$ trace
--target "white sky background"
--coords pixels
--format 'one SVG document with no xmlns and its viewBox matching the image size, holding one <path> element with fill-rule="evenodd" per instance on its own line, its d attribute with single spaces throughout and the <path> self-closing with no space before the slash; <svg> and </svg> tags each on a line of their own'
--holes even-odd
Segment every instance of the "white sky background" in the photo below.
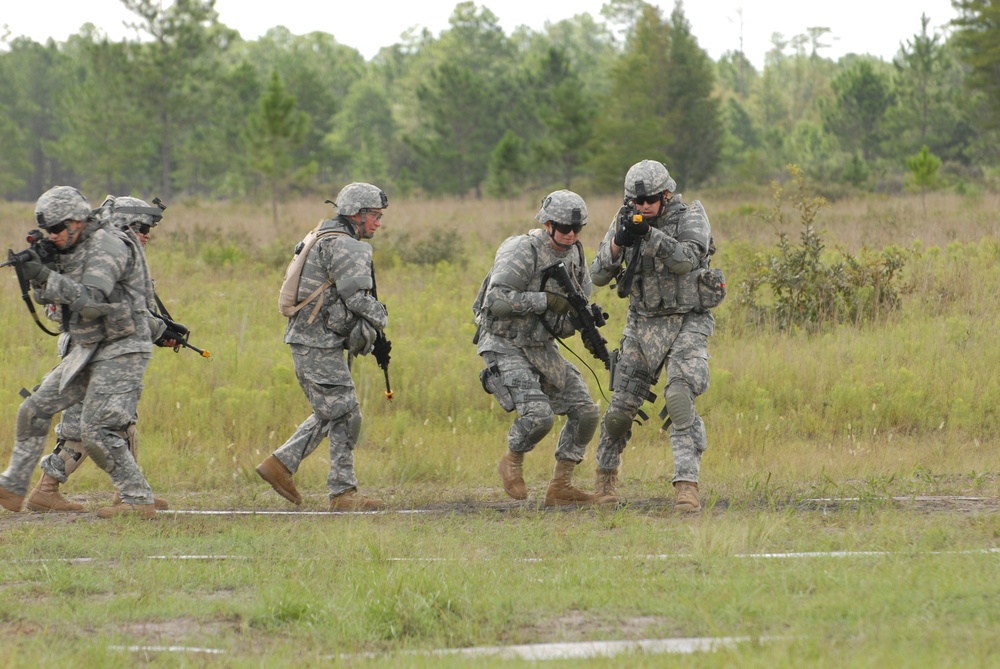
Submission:
<svg viewBox="0 0 1000 669">
<path fill-rule="evenodd" d="M 806 32 L 809 27 L 829 27 L 832 31 L 822 42 L 831 46 L 820 54 L 835 59 L 847 53 L 867 53 L 890 61 L 902 44 L 919 32 L 921 14 L 929 15 L 931 32 L 940 30 L 957 15 L 949 0 L 841 0 L 837 2 L 780 2 L 776 0 L 688 0 L 683 8 L 699 43 L 715 61 L 725 52 L 739 50 L 742 9 L 743 52 L 758 69 L 763 67 L 765 53 L 771 48 L 771 33 L 780 32 L 787 39 Z M 220 21 L 239 32 L 244 39 L 254 40 L 272 27 L 283 25 L 296 35 L 319 30 L 331 34 L 341 43 L 355 48 L 370 61 L 380 48 L 398 42 L 403 31 L 416 26 L 429 29 L 436 37 L 445 28 L 458 0 L 377 0 L 318 2 L 314 0 L 216 0 Z M 0 37 L 26 36 L 43 43 L 50 37 L 60 43 L 89 21 L 115 40 L 136 35 L 122 24 L 136 19 L 118 0 L 0 0 Z M 491 9 L 508 35 L 520 24 L 541 32 L 546 22 L 554 22 L 586 12 L 599 21 L 604 0 L 476 0 L 476 4 Z M 653 2 L 668 16 L 674 6 L 673 0 Z"/>
</svg>

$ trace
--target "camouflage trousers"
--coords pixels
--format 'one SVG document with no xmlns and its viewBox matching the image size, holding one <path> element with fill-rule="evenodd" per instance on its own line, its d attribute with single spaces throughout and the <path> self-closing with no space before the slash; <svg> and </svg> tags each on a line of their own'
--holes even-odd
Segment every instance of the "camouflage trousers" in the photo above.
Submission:
<svg viewBox="0 0 1000 669">
<path fill-rule="evenodd" d="M 63 362 L 45 377 L 36 392 L 22 402 L 17 415 L 16 438 L 9 467 L 0 477 L 0 487 L 23 496 L 27 491 L 33 469 L 38 465 L 54 414 L 80 403 L 80 435 L 84 450 L 100 468 L 108 473 L 123 501 L 132 504 L 153 504 L 152 490 L 129 450 L 125 431 L 135 415 L 142 388 L 142 380 L 150 357 L 145 353 L 130 353 L 107 360 L 89 362 L 60 392 L 60 387 L 65 366 Z"/>
<path fill-rule="evenodd" d="M 698 482 L 702 455 L 708 446 L 704 423 L 697 412 L 694 400 L 709 388 L 707 332 L 711 332 L 700 319 L 677 315 L 642 321 L 631 318 L 622 342 L 610 406 L 602 421 L 596 456 L 598 467 L 604 470 L 616 470 L 621 464 L 621 454 L 625 449 L 632 434 L 632 421 L 658 379 L 662 368 L 666 369 L 665 403 L 670 412 L 671 423 L 669 434 L 674 463 L 673 481 Z"/>
<path fill-rule="evenodd" d="M 41 470 L 61 483 L 66 483 L 70 475 L 80 467 L 87 458 L 87 453 L 82 444 L 81 428 L 82 402 L 63 410 L 60 421 L 55 428 L 57 444 L 52 453 L 42 459 L 40 465 Z M 129 449 L 137 462 L 138 443 L 137 416 L 135 416 L 125 431 Z"/>
<path fill-rule="evenodd" d="M 323 349 L 292 344 L 292 350 L 297 379 L 314 411 L 273 455 L 285 465 L 292 474 L 296 472 L 304 459 L 314 451 L 325 437 L 329 439 L 331 469 L 326 483 L 331 497 L 357 488 L 358 482 L 355 474 L 353 452 L 358 440 L 362 418 L 352 379 L 342 349 Z"/>
<path fill-rule="evenodd" d="M 556 346 L 550 343 L 544 346 L 525 347 L 517 353 L 484 351 L 482 355 L 488 366 L 495 360 L 501 375 L 502 383 L 510 389 L 518 415 L 508 433 L 508 448 L 515 452 L 530 452 L 553 427 L 554 415 L 567 416 L 567 421 L 560 433 L 554 459 L 579 463 L 584 457 L 587 445 L 592 438 L 599 420 L 599 411 L 579 370 L 563 357 Z"/>
</svg>

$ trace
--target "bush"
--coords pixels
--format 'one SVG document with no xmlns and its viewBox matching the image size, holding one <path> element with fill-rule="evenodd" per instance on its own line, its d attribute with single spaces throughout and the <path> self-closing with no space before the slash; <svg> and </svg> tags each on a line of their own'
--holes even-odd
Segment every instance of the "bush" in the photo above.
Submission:
<svg viewBox="0 0 1000 669">
<path fill-rule="evenodd" d="M 826 254 L 824 240 L 814 224 L 818 213 L 828 205 L 824 198 L 812 196 L 799 168 L 791 164 L 788 169 L 796 190 L 787 196 L 781 184 L 773 184 L 774 208 L 760 217 L 778 228 L 784 227 L 785 219 L 783 204 L 788 203 L 799 212 L 802 229 L 798 246 L 792 243 L 786 233 L 780 231 L 777 253 L 756 255 L 749 270 L 749 278 L 742 282 L 739 301 L 755 324 L 770 324 L 779 328 L 803 327 L 813 332 L 834 323 L 875 321 L 899 305 L 901 273 L 910 252 L 891 246 L 877 253 L 864 249 L 855 257 L 842 250 Z"/>
</svg>

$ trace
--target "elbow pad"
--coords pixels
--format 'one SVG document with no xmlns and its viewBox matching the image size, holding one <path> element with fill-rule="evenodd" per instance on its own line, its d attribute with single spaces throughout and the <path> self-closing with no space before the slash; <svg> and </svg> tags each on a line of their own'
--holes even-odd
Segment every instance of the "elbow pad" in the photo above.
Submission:
<svg viewBox="0 0 1000 669">
<path fill-rule="evenodd" d="M 362 276 L 358 277 L 349 277 L 336 281 L 335 285 L 338 295 L 345 300 L 359 290 L 371 290 L 373 286 L 372 278 L 369 276 Z"/>
</svg>

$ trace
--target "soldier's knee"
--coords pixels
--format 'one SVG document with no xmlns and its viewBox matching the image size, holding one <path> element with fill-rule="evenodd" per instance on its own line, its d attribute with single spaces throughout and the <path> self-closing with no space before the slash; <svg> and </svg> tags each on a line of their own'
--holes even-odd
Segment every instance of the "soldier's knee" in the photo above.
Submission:
<svg viewBox="0 0 1000 669">
<path fill-rule="evenodd" d="M 352 444 L 356 442 L 360 435 L 361 427 L 363 418 L 359 408 L 356 405 L 349 413 L 347 418 L 346 427 L 347 434 Z"/>
<path fill-rule="evenodd" d="M 694 419 L 694 394 L 686 381 L 682 380 L 673 380 L 667 387 L 665 394 L 665 405 L 675 429 L 683 429 L 690 426 Z"/>
<path fill-rule="evenodd" d="M 109 474 L 113 472 L 115 468 L 115 460 L 109 449 L 101 443 L 93 441 L 85 440 L 83 446 L 85 452 L 99 468 Z"/>
<path fill-rule="evenodd" d="M 576 418 L 577 422 L 577 435 L 580 443 L 588 443 L 592 438 L 597 429 L 600 419 L 599 411 L 597 405 L 589 405 L 578 410 Z"/>
<path fill-rule="evenodd" d="M 612 407 L 606 413 L 604 419 L 604 424 L 606 432 L 611 438 L 616 439 L 626 436 L 631 429 L 632 417 L 624 411 L 620 409 Z"/>
<path fill-rule="evenodd" d="M 52 417 L 40 415 L 33 397 L 28 397 L 21 404 L 18 410 L 16 421 L 16 439 L 21 440 L 33 437 L 46 436 L 48 433 Z"/>
<path fill-rule="evenodd" d="M 545 408 L 537 408 L 533 411 L 524 415 L 517 419 L 517 423 L 524 436 L 524 441 L 529 445 L 533 446 L 540 442 L 551 430 L 554 424 L 554 415 L 551 409 L 548 405 L 540 405 Z"/>
</svg>

